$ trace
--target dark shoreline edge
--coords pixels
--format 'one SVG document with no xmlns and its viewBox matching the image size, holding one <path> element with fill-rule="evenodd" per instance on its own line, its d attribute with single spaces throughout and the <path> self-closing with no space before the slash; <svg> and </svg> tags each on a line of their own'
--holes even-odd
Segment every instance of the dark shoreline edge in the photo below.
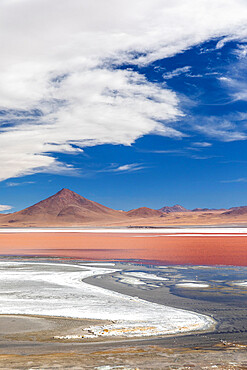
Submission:
<svg viewBox="0 0 247 370">
<path fill-rule="evenodd" d="M 191 311 L 208 316 L 215 320 L 216 324 L 214 330 L 206 330 L 198 333 L 194 332 L 178 335 L 173 335 L 160 338 L 156 338 L 146 339 L 146 344 L 154 344 L 171 348 L 179 347 L 182 348 L 187 347 L 210 348 L 219 343 L 226 342 L 234 342 L 247 345 L 247 313 L 246 307 L 243 303 L 242 307 L 232 307 L 219 302 L 211 302 L 182 297 L 173 294 L 168 287 L 163 287 L 150 291 L 144 291 L 132 286 L 127 287 L 119 283 L 112 278 L 110 273 L 106 275 L 102 275 L 99 280 L 96 276 L 87 278 L 83 280 L 86 283 L 138 298 L 148 301 L 180 309 Z M 142 266 L 138 265 L 139 269 L 148 268 L 148 266 Z M 209 267 L 217 268 L 217 265 Z"/>
</svg>

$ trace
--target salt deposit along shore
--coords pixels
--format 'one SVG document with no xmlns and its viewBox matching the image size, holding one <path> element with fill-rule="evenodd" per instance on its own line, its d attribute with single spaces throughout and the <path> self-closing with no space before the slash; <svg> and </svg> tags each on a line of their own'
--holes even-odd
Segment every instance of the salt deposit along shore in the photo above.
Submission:
<svg viewBox="0 0 247 370">
<path fill-rule="evenodd" d="M 70 227 L 55 228 L 53 227 L 49 228 L 35 227 L 36 228 L 28 227 L 17 228 L 11 227 L 4 227 L 0 228 L 0 233 L 6 233 L 10 234 L 15 233 L 69 233 L 110 234 L 142 234 L 169 235 L 194 236 L 203 236 L 218 235 L 220 236 L 225 235 L 234 236 L 247 234 L 247 227 L 216 227 L 212 226 L 204 227 L 203 226 L 197 227 L 186 227 L 180 226 L 182 227 L 130 227 L 132 228 L 124 227 L 120 228 L 106 227 L 99 228 L 93 227 L 92 228 Z"/>
<path fill-rule="evenodd" d="M 0 314 L 54 316 L 88 319 L 104 320 L 104 324 L 92 325 L 86 328 L 80 334 L 68 331 L 66 335 L 54 339 L 76 339 L 87 340 L 91 338 L 106 337 L 141 337 L 166 335 L 213 329 L 215 322 L 208 316 L 188 311 L 168 307 L 108 290 L 103 288 L 90 285 L 81 280 L 98 275 L 105 275 L 117 271 L 112 268 L 94 267 L 82 263 L 76 264 L 28 262 L 0 262 L 0 292 L 1 296 L 0 307 Z"/>
</svg>

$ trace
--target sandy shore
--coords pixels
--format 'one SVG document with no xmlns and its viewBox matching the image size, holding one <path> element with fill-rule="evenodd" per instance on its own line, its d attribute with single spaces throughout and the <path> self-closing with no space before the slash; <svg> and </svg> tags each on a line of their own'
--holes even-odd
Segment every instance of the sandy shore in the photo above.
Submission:
<svg viewBox="0 0 247 370">
<path fill-rule="evenodd" d="M 94 369 L 98 370 L 125 369 L 131 370 L 138 369 L 179 369 L 183 368 L 212 369 L 245 369 L 247 364 L 246 352 L 247 344 L 240 344 L 229 341 L 205 341 L 205 333 L 191 336 L 181 336 L 181 342 L 178 337 L 163 338 L 147 339 L 127 339 L 90 341 L 86 343 L 75 342 L 71 340 L 61 341 L 54 340 L 54 336 L 70 332 L 77 333 L 90 324 L 97 324 L 92 320 L 81 320 L 61 318 L 16 315 L 0 315 L 0 369 L 16 369 L 20 370 L 33 369 Z M 186 346 L 180 345 L 184 342 Z"/>
<path fill-rule="evenodd" d="M 29 354 L 25 353 L 20 355 L 15 354 L 9 355 L 0 355 L 0 370 L 13 369 L 19 370 L 36 369 L 44 370 L 57 369 L 87 370 L 85 369 L 106 370 L 155 370 L 186 369 L 216 369 L 221 370 L 246 369 L 247 365 L 246 356 L 246 346 L 237 346 L 231 343 L 223 343 L 209 349 L 191 348 L 183 349 L 179 348 L 173 349 L 168 349 L 155 345 L 147 346 L 137 345 L 132 345 L 127 347 L 121 346 L 117 348 L 103 349 L 97 347 L 86 353 L 81 353 L 73 350 L 50 354 Z"/>
<path fill-rule="evenodd" d="M 92 325 L 106 325 L 111 322 L 107 320 L 77 319 L 49 316 L 27 315 L 0 315 L 0 348 L 4 343 L 9 345 L 11 347 L 10 343 L 25 342 L 56 342 L 55 336 L 65 336 L 69 334 L 74 335 L 82 335 L 85 329 L 86 328 Z M 59 342 L 65 342 L 61 340 L 56 340 Z M 70 342 L 74 342 L 73 338 Z M 89 339 L 88 342 L 93 341 Z"/>
<path fill-rule="evenodd" d="M 29 315 L 0 315 L 0 353 L 2 353 L 1 347 L 4 346 L 6 352 L 6 347 L 10 350 L 18 346 L 18 343 L 29 343 L 32 347 L 32 342 L 41 343 L 49 343 L 51 352 L 53 352 L 52 348 L 57 345 L 76 343 L 86 347 L 90 346 L 90 344 L 94 346 L 100 343 L 117 343 L 139 341 L 144 342 L 147 340 L 154 340 L 158 338 L 180 336 L 185 334 L 177 334 L 157 336 L 140 337 L 136 336 L 135 337 L 117 336 L 117 338 L 111 337 L 81 338 L 86 331 L 87 333 L 87 328 L 96 325 L 106 325 L 111 323 L 111 321 L 103 320 L 75 319 L 62 317 Z M 211 326 L 210 328 L 200 331 L 196 331 L 197 334 L 202 333 L 211 332 L 215 329 Z"/>
</svg>

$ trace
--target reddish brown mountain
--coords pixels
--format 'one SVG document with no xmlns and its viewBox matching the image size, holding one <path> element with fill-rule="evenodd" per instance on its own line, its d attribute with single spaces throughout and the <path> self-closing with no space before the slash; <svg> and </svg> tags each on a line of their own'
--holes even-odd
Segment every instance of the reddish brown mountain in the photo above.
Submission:
<svg viewBox="0 0 247 370">
<path fill-rule="evenodd" d="M 51 197 L 50 197 L 36 204 L 21 211 L 7 215 L 3 218 L 5 222 L 12 223 L 45 224 L 57 224 L 66 222 L 69 223 L 81 223 L 104 219 L 112 219 L 122 217 L 122 212 L 111 209 L 81 196 L 74 192 L 67 189 L 63 189 Z"/>
<path fill-rule="evenodd" d="M 191 211 L 193 212 L 200 212 L 215 211 L 223 211 L 221 212 L 226 211 L 228 210 L 224 208 L 219 209 L 213 208 L 196 208 Z"/>
<path fill-rule="evenodd" d="M 189 212 L 189 210 L 180 205 L 176 205 L 169 207 L 170 206 L 165 206 L 158 210 L 164 213 L 181 212 Z"/>
<path fill-rule="evenodd" d="M 196 208 L 191 211 L 193 212 L 205 212 L 211 210 L 208 208 Z"/>
<path fill-rule="evenodd" d="M 224 216 L 238 216 L 247 215 L 247 206 L 241 206 L 239 207 L 235 207 L 231 208 L 226 212 L 223 213 Z"/>
<path fill-rule="evenodd" d="M 149 208 L 145 207 L 141 207 L 141 208 L 131 210 L 126 213 L 127 216 L 130 217 L 141 218 L 154 217 L 158 217 L 162 216 L 162 212 L 158 210 L 156 210 Z"/>
</svg>

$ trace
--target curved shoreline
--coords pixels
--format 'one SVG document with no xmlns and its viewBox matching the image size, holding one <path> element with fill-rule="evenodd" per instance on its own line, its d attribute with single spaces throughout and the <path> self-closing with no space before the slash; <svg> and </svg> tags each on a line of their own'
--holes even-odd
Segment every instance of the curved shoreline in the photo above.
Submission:
<svg viewBox="0 0 247 370">
<path fill-rule="evenodd" d="M 35 341 L 40 342 L 78 343 L 86 345 L 86 344 L 103 342 L 110 343 L 120 343 L 123 341 L 133 342 L 143 341 L 158 340 L 162 338 L 167 338 L 185 336 L 199 334 L 211 333 L 215 331 L 215 328 L 210 327 L 199 330 L 166 334 L 154 335 L 142 335 L 129 337 L 127 336 L 103 336 L 83 338 L 81 332 L 90 326 L 102 325 L 101 326 L 110 324 L 110 322 L 105 320 L 88 319 L 57 316 L 26 314 L 0 314 L 0 328 L 1 332 L 0 337 L 0 349 L 3 340 L 12 341 L 30 342 L 35 336 Z M 81 339 L 87 339 L 86 341 Z"/>
<path fill-rule="evenodd" d="M 64 294 L 73 298 L 63 299 L 61 295 L 51 297 L 51 305 L 57 301 L 60 305 L 59 308 L 50 308 L 48 311 L 42 307 L 42 301 L 46 302 L 46 295 L 38 295 L 39 303 L 38 307 L 35 301 L 29 302 L 28 299 L 19 301 L 19 308 L 9 307 L 7 313 L 20 315 L 27 314 L 42 315 L 77 318 L 84 319 L 101 319 L 105 320 L 114 319 L 113 323 L 102 325 L 91 325 L 86 332 L 81 335 L 81 338 L 113 337 L 129 337 L 158 336 L 207 330 L 216 324 L 210 317 L 195 312 L 177 309 L 149 302 L 142 299 L 133 299 L 132 297 L 101 288 L 95 286 L 93 292 L 90 284 L 81 281 L 87 277 L 87 278 L 97 275 L 107 274 L 115 270 L 92 267 L 85 265 L 74 265 L 58 263 L 46 264 L 46 268 L 53 267 L 59 268 L 55 273 L 52 269 L 47 272 L 41 270 L 37 270 L 39 266 L 39 262 L 3 262 L 0 266 L 6 270 L 11 265 L 9 280 L 12 283 L 13 277 L 12 273 L 17 274 L 17 279 L 23 279 L 24 283 L 28 277 L 28 284 L 42 281 L 43 290 L 46 285 L 48 280 L 48 289 L 50 283 L 64 287 Z M 87 301 L 88 307 L 78 307 L 75 304 L 78 295 L 83 294 L 91 299 Z M 32 276 L 26 277 L 24 266 L 29 267 L 28 273 Z M 95 301 L 101 300 L 100 312 Z M 13 266 L 22 267 L 19 271 L 13 271 Z M 4 308 L 0 306 L 0 311 L 2 314 L 6 313 Z M 4 279 L 4 270 L 1 274 L 1 279 Z M 72 269 L 77 270 L 77 266 L 79 271 L 65 271 Z M 8 272 L 5 277 L 8 281 Z M 109 307 L 104 307 L 106 303 Z"/>
</svg>

